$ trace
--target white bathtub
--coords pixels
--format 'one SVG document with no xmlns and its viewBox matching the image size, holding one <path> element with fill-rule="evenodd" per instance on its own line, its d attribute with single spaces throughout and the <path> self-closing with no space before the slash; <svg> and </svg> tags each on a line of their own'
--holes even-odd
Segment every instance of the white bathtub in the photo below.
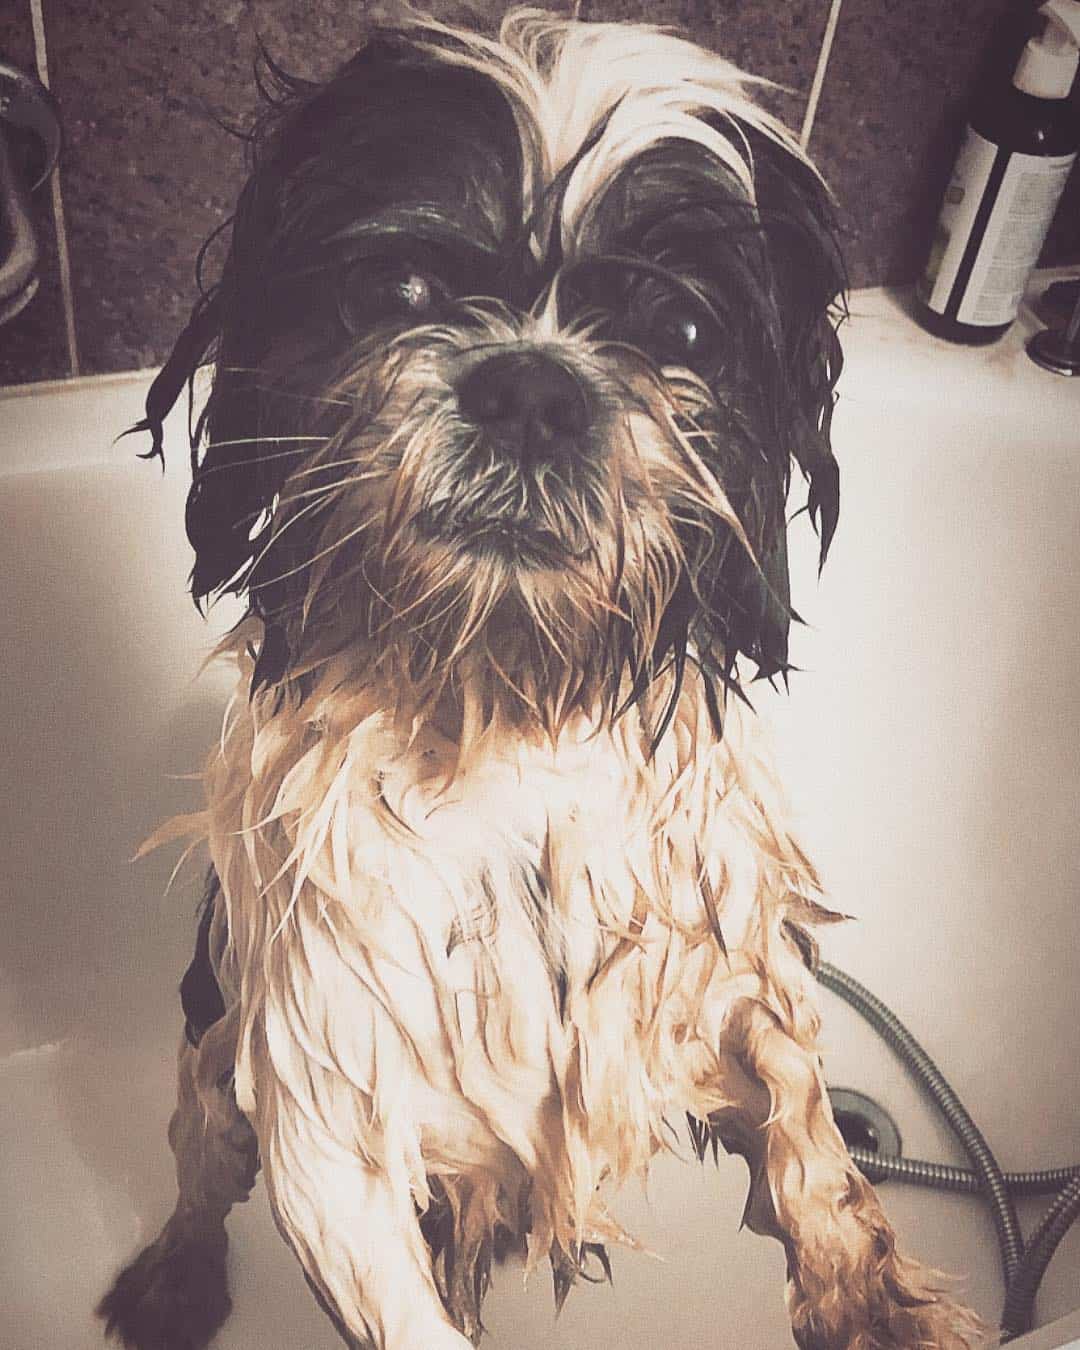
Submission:
<svg viewBox="0 0 1080 1350">
<path fill-rule="evenodd" d="M 1018 335 L 989 351 L 954 350 L 919 333 L 881 293 L 856 295 L 836 432 L 844 483 L 840 533 L 819 587 L 808 534 L 795 556 L 796 603 L 813 626 L 796 634 L 791 696 L 762 695 L 809 851 L 819 862 L 834 904 L 859 921 L 826 934 L 825 953 L 885 998 L 937 1059 L 1008 1169 L 1040 1167 L 1080 1160 L 1080 847 L 1080 385 L 1040 373 L 1020 356 Z M 102 1344 L 90 1310 L 117 1267 L 166 1217 L 175 1194 L 165 1132 L 173 1095 L 173 1055 L 180 1023 L 175 987 L 190 955 L 199 867 L 190 867 L 164 897 L 176 851 L 130 862 L 136 846 L 160 819 L 195 802 L 198 786 L 188 781 L 215 733 L 225 690 L 213 676 L 195 680 L 200 661 L 229 614 L 202 622 L 184 593 L 189 556 L 181 527 L 187 452 L 180 420 L 172 419 L 167 474 L 134 458 L 139 442 L 111 438 L 139 416 L 147 375 L 20 390 L 0 398 L 0 547 L 3 551 L 4 869 L 9 895 L 0 964 L 0 1201 L 4 1350 L 82 1350 Z M 771 1350 L 791 1344 L 782 1301 L 784 1258 L 778 1245 L 737 1231 L 746 1181 L 742 1162 L 721 1157 L 719 1169 L 665 1159 L 645 1198 L 628 1192 L 618 1213 L 665 1261 L 616 1251 L 614 1287 L 575 1290 L 555 1325 L 548 1282 L 539 1272 L 525 1293 L 513 1268 L 500 1272 L 487 1310 L 492 1348 Z M 275 1233 L 261 1192 L 232 1218 L 235 1311 L 218 1345 L 311 1350 L 339 1345 Z M 968 1298 L 993 1320 L 1002 1296 L 991 1222 L 977 1200 L 887 1185 L 881 1195 L 908 1248 L 962 1278 Z M 828 1080 L 868 1092 L 894 1113 L 910 1155 L 962 1162 L 956 1147 L 884 1047 L 847 1009 L 823 993 Z M 1073 1231 L 1054 1259 L 1037 1306 L 1040 1323 L 1080 1306 L 1080 1233 Z M 1045 1201 L 1021 1206 L 1027 1225 Z"/>
</svg>

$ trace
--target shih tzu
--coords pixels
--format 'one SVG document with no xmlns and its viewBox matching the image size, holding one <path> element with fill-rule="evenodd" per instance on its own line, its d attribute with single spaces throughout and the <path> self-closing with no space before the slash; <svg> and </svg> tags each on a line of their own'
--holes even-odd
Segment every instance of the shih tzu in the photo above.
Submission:
<svg viewBox="0 0 1080 1350">
<path fill-rule="evenodd" d="M 497 40 L 422 18 L 379 29 L 333 79 L 318 87 L 266 68 L 271 107 L 252 135 L 253 167 L 234 216 L 229 254 L 152 390 L 145 423 L 160 454 L 162 418 L 199 365 L 214 360 L 214 386 L 194 435 L 188 517 L 196 600 L 237 591 L 248 613 L 224 644 L 240 683 L 206 772 L 206 812 L 181 824 L 207 840 L 213 865 L 194 961 L 184 980 L 178 1107 L 170 1128 L 180 1199 L 162 1234 L 120 1276 L 98 1310 L 124 1345 L 156 1350 L 204 1347 L 227 1315 L 224 1218 L 264 1168 L 275 1221 L 346 1344 L 383 1350 L 464 1350 L 477 1343 L 493 1259 L 550 1260 L 559 1304 L 575 1281 L 607 1272 L 610 1244 L 635 1244 L 608 1207 L 621 1184 L 674 1142 L 683 1117 L 698 1155 L 719 1144 L 749 1161 L 748 1226 L 784 1243 L 793 1334 L 804 1350 L 975 1346 L 984 1333 L 924 1269 L 901 1255 L 872 1190 L 851 1162 L 831 1117 L 816 1049 L 814 926 L 830 920 L 745 706 L 746 677 L 784 677 L 790 619 L 785 533 L 791 463 L 800 469 L 824 559 L 837 520 L 839 475 L 829 444 L 842 276 L 825 188 L 789 133 L 751 98 L 756 82 L 719 57 L 653 27 L 579 22 L 527 9 L 506 17 Z"/>
</svg>

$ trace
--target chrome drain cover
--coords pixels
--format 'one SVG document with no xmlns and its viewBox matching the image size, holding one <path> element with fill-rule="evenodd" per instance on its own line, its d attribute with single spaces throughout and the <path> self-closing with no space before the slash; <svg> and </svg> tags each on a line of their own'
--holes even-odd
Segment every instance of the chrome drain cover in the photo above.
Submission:
<svg viewBox="0 0 1080 1350">
<path fill-rule="evenodd" d="M 868 1096 L 855 1090 L 829 1087 L 828 1094 L 837 1126 L 849 1149 L 859 1148 L 885 1157 L 900 1156 L 902 1150 L 899 1130 L 890 1115 Z"/>
</svg>

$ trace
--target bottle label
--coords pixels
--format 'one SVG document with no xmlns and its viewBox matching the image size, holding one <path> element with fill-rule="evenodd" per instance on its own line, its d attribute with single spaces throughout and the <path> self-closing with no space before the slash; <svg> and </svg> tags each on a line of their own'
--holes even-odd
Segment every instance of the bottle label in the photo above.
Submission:
<svg viewBox="0 0 1080 1350">
<path fill-rule="evenodd" d="M 1012 152 L 989 142 L 969 126 L 945 197 L 924 277 L 919 286 L 919 296 L 933 311 L 965 323 L 987 326 L 1009 323 L 1016 317 L 1028 276 L 1035 265 L 1076 154 L 1043 156 Z"/>
</svg>

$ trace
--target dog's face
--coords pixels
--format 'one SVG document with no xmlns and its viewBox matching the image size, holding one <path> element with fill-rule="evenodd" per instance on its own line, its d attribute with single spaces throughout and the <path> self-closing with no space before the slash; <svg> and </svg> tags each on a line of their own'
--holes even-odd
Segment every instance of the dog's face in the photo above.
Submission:
<svg viewBox="0 0 1080 1350">
<path fill-rule="evenodd" d="M 245 589 L 266 630 L 256 678 L 272 682 L 341 652 L 420 709 L 456 683 L 477 690 L 481 719 L 535 717 L 551 731 L 576 709 L 615 711 L 643 695 L 665 664 L 680 675 L 688 650 L 723 693 L 741 651 L 767 676 L 785 669 L 789 614 L 784 512 L 792 458 L 807 476 L 825 552 L 835 523 L 838 485 L 827 433 L 839 357 L 829 310 L 843 284 L 823 187 L 784 131 L 746 97 L 746 80 L 721 59 L 653 30 L 575 23 L 524 14 L 505 23 L 500 43 L 425 24 L 379 34 L 325 87 L 277 79 L 279 103 L 255 135 L 255 168 L 240 200 L 224 275 L 173 355 L 172 384 L 215 345 L 216 377 L 188 510 L 196 596 Z"/>
</svg>

